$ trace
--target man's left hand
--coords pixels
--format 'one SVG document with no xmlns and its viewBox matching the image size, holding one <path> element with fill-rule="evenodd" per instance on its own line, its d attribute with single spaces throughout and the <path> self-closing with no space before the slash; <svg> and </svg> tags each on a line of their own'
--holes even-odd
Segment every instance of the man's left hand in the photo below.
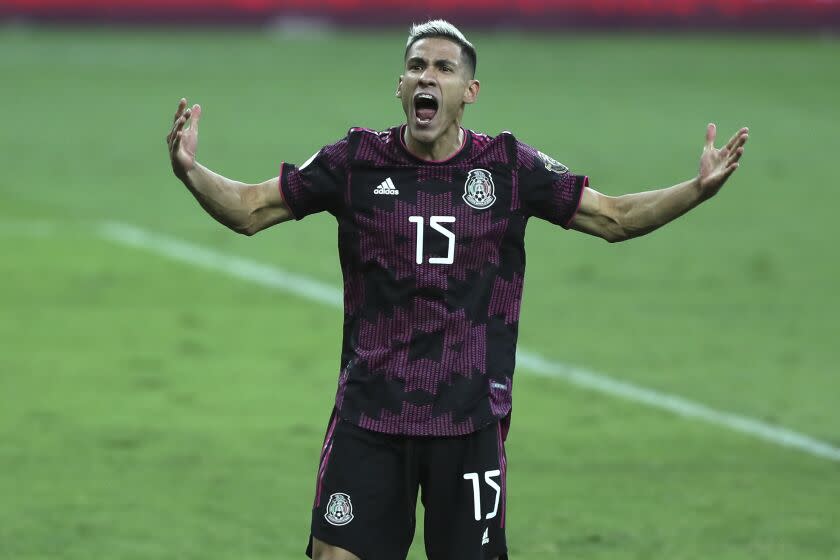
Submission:
<svg viewBox="0 0 840 560">
<path fill-rule="evenodd" d="M 714 196 L 739 166 L 739 161 L 744 152 L 744 146 L 748 139 L 748 128 L 744 127 L 734 134 L 727 144 L 720 149 L 715 148 L 716 128 L 715 124 L 711 123 L 707 126 L 706 143 L 700 161 L 698 178 L 701 195 L 704 199 Z"/>
</svg>

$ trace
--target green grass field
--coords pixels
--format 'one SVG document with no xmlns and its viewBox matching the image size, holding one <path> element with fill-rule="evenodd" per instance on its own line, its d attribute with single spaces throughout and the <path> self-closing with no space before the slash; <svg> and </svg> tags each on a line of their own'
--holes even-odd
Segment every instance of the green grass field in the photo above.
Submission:
<svg viewBox="0 0 840 560">
<path fill-rule="evenodd" d="M 99 234 L 104 220 L 127 224 L 340 286 L 335 224 L 328 215 L 280 226 L 252 238 L 237 237 L 210 220 L 170 173 L 164 141 L 179 96 L 204 106 L 199 160 L 223 174 L 252 182 L 271 177 L 284 159 L 297 163 L 356 124 L 381 129 L 402 119 L 394 91 L 401 64 L 403 33 L 293 38 L 262 32 L 70 32 L 5 29 L 0 34 L 0 279 L 0 559 L 216 559 L 303 558 L 320 443 L 335 393 L 341 328 L 339 309 L 114 242 Z M 520 345 L 544 357 L 794 430 L 840 448 L 838 248 L 836 238 L 840 44 L 836 40 L 750 36 L 561 35 L 473 34 L 479 53 L 480 103 L 468 109 L 464 125 L 493 134 L 505 128 L 592 179 L 592 186 L 611 194 L 669 185 L 694 175 L 707 121 L 717 121 L 722 137 L 747 124 L 752 135 L 742 167 L 718 198 L 657 233 L 616 246 L 532 221 L 527 238 L 529 263 Z M 517 376 L 509 454 L 508 538 L 513 559 L 840 559 L 840 462 L 519 370 Z M 424 558 L 419 532 L 411 559 Z"/>
</svg>

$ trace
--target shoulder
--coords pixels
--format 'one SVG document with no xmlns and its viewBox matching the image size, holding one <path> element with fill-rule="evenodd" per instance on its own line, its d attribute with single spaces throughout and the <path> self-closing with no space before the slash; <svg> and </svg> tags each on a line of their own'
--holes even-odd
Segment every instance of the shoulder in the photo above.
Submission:
<svg viewBox="0 0 840 560">
<path fill-rule="evenodd" d="M 347 137 L 349 154 L 351 160 L 379 167 L 389 165 L 405 163 L 405 159 L 398 146 L 401 141 L 400 136 L 401 126 L 396 126 L 381 131 L 363 127 L 354 127 L 349 129 Z"/>
<path fill-rule="evenodd" d="M 544 166 L 550 171 L 554 171 L 559 172 L 568 170 L 567 168 L 540 150 L 522 141 L 515 138 L 511 135 L 511 140 L 513 144 L 513 149 L 517 167 L 528 171 Z"/>
<path fill-rule="evenodd" d="M 347 137 L 348 140 L 362 140 L 366 142 L 377 143 L 385 145 L 392 143 L 397 136 L 396 131 L 398 127 L 391 128 L 381 131 L 364 127 L 352 127 L 348 130 Z"/>
<path fill-rule="evenodd" d="M 487 166 L 492 162 L 509 165 L 516 165 L 518 160 L 517 153 L 517 144 L 518 142 L 512 133 L 508 131 L 502 131 L 495 136 L 491 136 L 487 134 L 470 130 L 472 145 L 471 159 L 478 160 Z"/>
<path fill-rule="evenodd" d="M 330 144 L 325 145 L 300 167 L 302 169 L 310 164 L 317 158 L 326 159 L 330 166 L 334 167 L 346 164 L 348 158 L 349 136 L 346 136 Z"/>
<path fill-rule="evenodd" d="M 509 131 L 505 130 L 498 133 L 497 135 L 493 136 L 470 129 L 469 132 L 472 137 L 473 145 L 477 147 L 482 147 L 493 143 L 508 142 L 516 142 L 514 135 Z"/>
</svg>

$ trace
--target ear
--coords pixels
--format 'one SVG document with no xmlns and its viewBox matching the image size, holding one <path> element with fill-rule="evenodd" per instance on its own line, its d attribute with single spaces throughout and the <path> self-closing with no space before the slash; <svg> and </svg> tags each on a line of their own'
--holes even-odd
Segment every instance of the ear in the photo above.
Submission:
<svg viewBox="0 0 840 560">
<path fill-rule="evenodd" d="M 399 75 L 398 82 L 396 91 L 395 96 L 399 98 L 401 97 L 401 92 L 403 80 L 403 75 Z"/>
<path fill-rule="evenodd" d="M 468 80 L 467 86 L 464 92 L 463 101 L 466 104 L 470 104 L 474 103 L 477 99 L 479 93 L 480 87 L 480 82 L 474 79 Z"/>
</svg>

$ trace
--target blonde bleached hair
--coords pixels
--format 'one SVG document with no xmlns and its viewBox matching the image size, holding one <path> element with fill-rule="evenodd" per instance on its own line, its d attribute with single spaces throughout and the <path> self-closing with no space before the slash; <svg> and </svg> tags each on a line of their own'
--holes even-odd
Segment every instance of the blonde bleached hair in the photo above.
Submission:
<svg viewBox="0 0 840 560">
<path fill-rule="evenodd" d="M 425 38 L 442 38 L 447 39 L 457 44 L 461 47 L 462 57 L 469 68 L 471 77 L 474 77 L 477 64 L 477 57 L 474 45 L 468 41 L 462 32 L 452 24 L 442 19 L 436 19 L 420 24 L 413 24 L 410 29 L 408 39 L 406 45 L 404 57 L 407 56 L 409 50 L 414 43 Z"/>
</svg>

